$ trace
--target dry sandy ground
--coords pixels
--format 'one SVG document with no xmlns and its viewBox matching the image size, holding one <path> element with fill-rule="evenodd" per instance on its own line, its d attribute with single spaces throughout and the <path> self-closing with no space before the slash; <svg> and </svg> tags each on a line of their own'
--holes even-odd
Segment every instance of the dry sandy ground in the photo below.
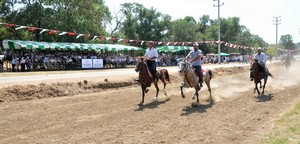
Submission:
<svg viewBox="0 0 300 144">
<path fill-rule="evenodd" d="M 152 101 L 154 94 L 154 87 L 150 87 L 150 91 L 145 98 L 145 105 L 140 107 L 136 106 L 141 100 L 140 87 L 129 81 L 117 84 L 93 83 L 59 83 L 53 86 L 45 84 L 25 86 L 16 86 L 22 89 L 10 87 L 1 89 L 2 96 L 0 106 L 0 126 L 1 130 L 0 137 L 0 143 L 110 143 L 192 143 L 235 144 L 258 143 L 264 140 L 268 131 L 272 128 L 272 122 L 293 104 L 300 100 L 300 91 L 299 87 L 300 78 L 297 74 L 300 68 L 294 67 L 287 73 L 283 67 L 269 66 L 271 72 L 275 75 L 275 79 L 270 78 L 266 88 L 266 94 L 259 98 L 253 92 L 254 84 L 248 80 L 248 69 L 238 68 L 227 70 L 223 69 L 215 70 L 216 77 L 211 80 L 212 92 L 215 103 L 211 105 L 206 103 L 206 99 L 208 94 L 205 85 L 201 92 L 201 105 L 197 107 L 191 107 L 193 89 L 185 89 L 187 98 L 181 99 L 179 86 L 180 82 L 177 74 L 172 74 L 171 80 L 172 84 L 167 86 L 168 97 L 164 97 L 162 90 L 157 101 Z"/>
</svg>

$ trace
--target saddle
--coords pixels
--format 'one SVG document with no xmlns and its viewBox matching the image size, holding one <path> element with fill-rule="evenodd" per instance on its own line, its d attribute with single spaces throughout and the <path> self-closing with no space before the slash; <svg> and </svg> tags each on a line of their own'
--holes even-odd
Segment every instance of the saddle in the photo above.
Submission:
<svg viewBox="0 0 300 144">
<path fill-rule="evenodd" d="M 201 71 L 203 78 L 206 74 L 206 70 L 202 69 Z M 200 77 L 194 68 L 193 68 L 195 75 L 198 75 L 196 76 Z"/>
</svg>

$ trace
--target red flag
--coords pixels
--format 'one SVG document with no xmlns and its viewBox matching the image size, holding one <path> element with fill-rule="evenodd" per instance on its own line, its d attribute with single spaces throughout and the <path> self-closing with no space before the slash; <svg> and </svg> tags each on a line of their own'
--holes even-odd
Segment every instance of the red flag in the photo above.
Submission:
<svg viewBox="0 0 300 144">
<path fill-rule="evenodd" d="M 140 40 L 138 40 L 137 39 L 136 44 L 140 43 Z"/>
<path fill-rule="evenodd" d="M 11 24 L 9 23 L 5 25 L 9 27 L 15 26 L 15 24 Z"/>
<path fill-rule="evenodd" d="M 105 38 L 105 36 L 101 36 L 100 35 L 99 40 L 104 40 Z"/>
<path fill-rule="evenodd" d="M 127 39 L 125 39 L 125 43 L 128 43 L 129 40 Z"/>
<path fill-rule="evenodd" d="M 67 33 L 69 37 L 70 35 L 70 37 L 75 35 L 75 33 L 73 32 L 69 32 Z"/>
<path fill-rule="evenodd" d="M 90 37 L 90 34 L 85 34 L 84 36 L 86 37 Z"/>
<path fill-rule="evenodd" d="M 33 27 L 29 27 L 28 29 L 29 31 L 33 31 L 37 29 L 38 28 Z"/>
<path fill-rule="evenodd" d="M 50 30 L 49 33 L 51 35 L 55 34 L 57 31 L 58 30 Z"/>
<path fill-rule="evenodd" d="M 111 38 L 111 41 L 115 41 L 119 39 L 117 38 Z"/>
</svg>

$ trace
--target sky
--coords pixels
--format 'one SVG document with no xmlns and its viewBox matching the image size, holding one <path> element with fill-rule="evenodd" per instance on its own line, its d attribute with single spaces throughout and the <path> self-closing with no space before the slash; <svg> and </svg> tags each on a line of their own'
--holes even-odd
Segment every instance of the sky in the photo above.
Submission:
<svg viewBox="0 0 300 144">
<path fill-rule="evenodd" d="M 278 43 L 281 36 L 282 35 L 288 34 L 292 35 L 294 43 L 300 42 L 300 0 L 220 0 L 220 4 L 224 3 L 224 5 L 220 7 L 220 17 L 224 18 L 233 17 L 240 17 L 240 24 L 245 26 L 249 29 L 252 34 L 258 35 L 264 39 L 267 43 L 272 44 L 276 44 L 276 31 L 275 18 L 280 16 L 279 20 L 280 20 L 278 27 Z M 217 5 L 218 1 L 210 0 L 105 0 L 105 5 L 107 5 L 112 13 L 119 10 L 120 4 L 125 3 L 131 3 L 136 2 L 142 4 L 147 8 L 151 8 L 152 7 L 163 14 L 167 14 L 171 16 L 173 21 L 174 20 L 182 18 L 186 16 L 193 16 L 197 22 L 202 15 L 209 15 L 211 19 L 218 19 L 218 8 L 213 6 L 214 4 Z"/>
</svg>

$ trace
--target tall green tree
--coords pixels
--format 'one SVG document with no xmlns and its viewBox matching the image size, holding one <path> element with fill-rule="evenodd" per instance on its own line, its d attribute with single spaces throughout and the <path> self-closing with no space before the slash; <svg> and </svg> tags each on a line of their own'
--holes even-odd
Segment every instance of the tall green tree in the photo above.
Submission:
<svg viewBox="0 0 300 144">
<path fill-rule="evenodd" d="M 150 40 L 159 41 L 163 39 L 168 32 L 167 30 L 170 28 L 171 24 L 170 19 L 171 21 L 171 17 L 168 15 L 164 15 L 157 11 L 156 9 L 152 8 L 149 9 L 144 7 L 143 5 L 136 3 L 124 3 L 121 8 L 126 17 L 121 28 L 122 31 L 127 38 L 131 39 Z"/>
<path fill-rule="evenodd" d="M 10 23 L 14 23 L 20 25 L 24 25 L 37 27 L 51 29 L 59 30 L 69 32 L 73 32 L 86 33 L 98 35 L 106 35 L 105 24 L 111 20 L 110 13 L 107 6 L 105 6 L 103 0 L 87 1 L 77 0 L 6 0 L 4 6 L 7 6 L 1 10 L 4 21 Z M 61 36 L 50 36 L 47 34 L 40 35 L 39 30 L 29 33 L 32 40 L 61 41 L 67 41 L 71 42 L 80 41 L 80 39 L 75 39 L 75 37 Z M 21 39 L 29 39 L 19 35 L 28 33 L 28 31 L 22 30 L 14 31 L 14 28 L 9 31 L 13 31 L 16 38 Z M 14 1 L 16 1 L 18 5 L 19 9 L 14 11 L 11 9 L 15 8 L 16 9 Z"/>
<path fill-rule="evenodd" d="M 280 38 L 280 42 L 279 43 L 283 45 L 285 49 L 292 50 L 296 49 L 297 48 L 295 44 L 293 43 L 293 39 L 292 35 L 288 34 L 284 35 L 283 34 Z"/>
</svg>

